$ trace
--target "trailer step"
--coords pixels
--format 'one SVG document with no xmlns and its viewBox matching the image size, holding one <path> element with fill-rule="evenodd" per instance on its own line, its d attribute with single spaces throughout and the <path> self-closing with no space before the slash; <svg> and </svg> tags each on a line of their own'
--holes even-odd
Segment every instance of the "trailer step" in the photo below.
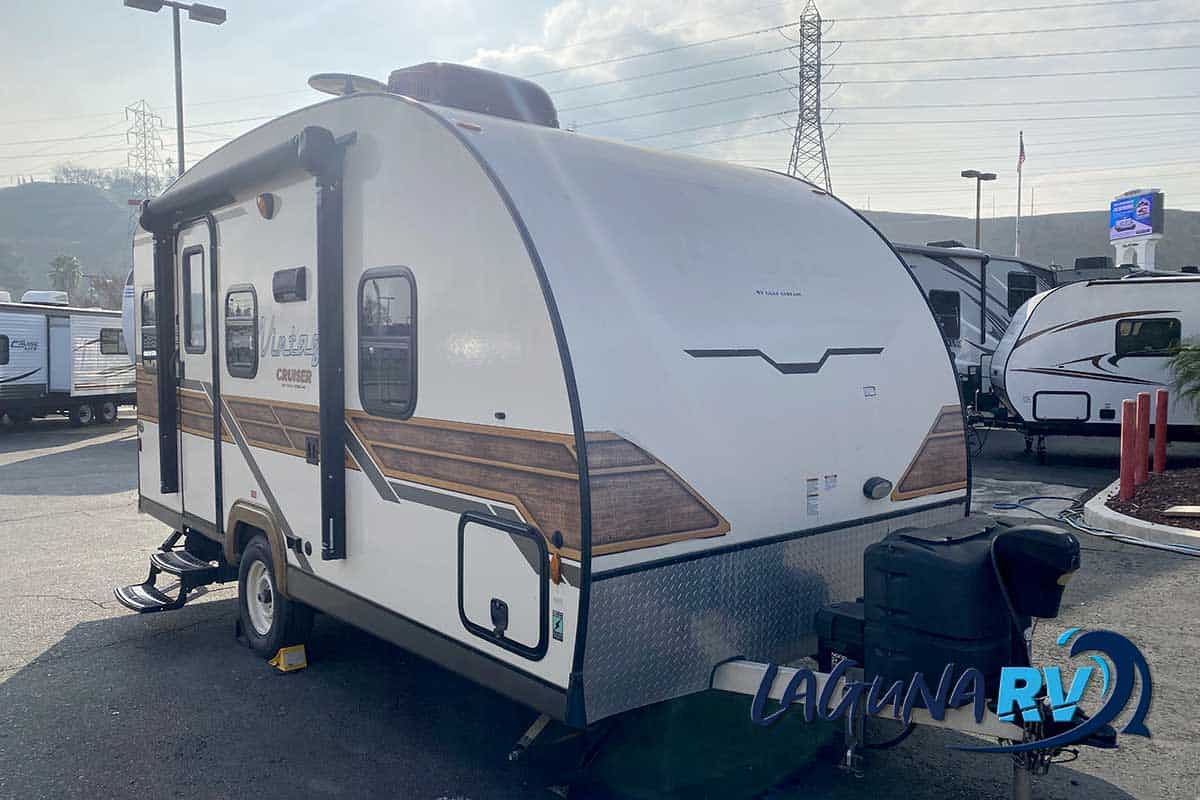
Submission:
<svg viewBox="0 0 1200 800">
<path fill-rule="evenodd" d="M 161 571 L 181 578 L 187 576 L 195 586 L 204 585 L 216 580 L 219 568 L 184 550 L 171 550 L 167 551 L 157 551 L 151 554 L 150 558 L 151 564 L 155 566 Z"/>
<path fill-rule="evenodd" d="M 138 613 L 148 613 L 176 608 L 178 600 L 170 597 L 157 590 L 152 583 L 144 583 L 114 588 L 114 595 L 119 602 L 126 607 Z"/>
<path fill-rule="evenodd" d="M 149 613 L 180 608 L 189 600 L 199 596 L 209 584 L 236 579 L 236 571 L 223 563 L 214 565 L 182 549 L 167 549 L 153 552 L 150 556 L 149 575 L 143 583 L 114 588 L 114 595 L 121 604 L 137 613 Z M 172 587 L 159 588 L 156 584 L 159 574 L 171 575 L 176 581 Z M 177 587 L 177 591 L 173 597 L 166 591 Z"/>
</svg>

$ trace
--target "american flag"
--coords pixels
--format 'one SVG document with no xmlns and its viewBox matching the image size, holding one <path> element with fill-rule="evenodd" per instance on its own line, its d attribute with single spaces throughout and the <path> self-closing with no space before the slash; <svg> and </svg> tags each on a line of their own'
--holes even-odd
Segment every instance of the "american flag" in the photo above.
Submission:
<svg viewBox="0 0 1200 800">
<path fill-rule="evenodd" d="M 1022 167 L 1026 160 L 1025 151 L 1023 140 L 1023 131 L 1019 133 L 1019 154 L 1017 164 L 1017 172 L 1021 174 Z"/>
</svg>

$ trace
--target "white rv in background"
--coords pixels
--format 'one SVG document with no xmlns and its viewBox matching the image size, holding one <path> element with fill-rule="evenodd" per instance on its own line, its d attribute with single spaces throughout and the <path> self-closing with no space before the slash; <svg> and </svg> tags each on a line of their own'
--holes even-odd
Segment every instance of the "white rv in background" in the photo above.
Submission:
<svg viewBox="0 0 1200 800">
<path fill-rule="evenodd" d="M 950 242 L 925 245 L 899 244 L 895 246 L 924 292 L 953 358 L 964 398 L 970 405 L 980 389 L 987 391 L 985 380 L 990 371 L 989 362 L 1015 311 L 1032 296 L 1053 286 L 1053 272 L 1032 263 L 1009 257 L 992 257 L 982 251 Z"/>
<path fill-rule="evenodd" d="M 1121 401 L 1173 384 L 1168 364 L 1171 352 L 1183 342 L 1200 336 L 1200 276 L 1141 272 L 1124 278 L 1082 281 L 1063 285 L 1034 297 L 1020 308 L 993 356 L 990 380 L 1006 406 L 1020 417 L 1027 434 L 1119 435 Z M 1192 404 L 1175 397 L 1169 408 L 1169 438 L 1200 438 L 1200 424 Z"/>
<path fill-rule="evenodd" d="M 87 425 L 94 421 L 113 423 L 117 416 L 117 405 L 135 402 L 134 367 L 130 360 L 122 327 L 121 312 L 80 308 L 26 301 L 57 293 L 26 294 L 21 303 L 0 303 L 0 416 L 5 414 L 16 423 L 53 413 L 66 414 L 74 425 Z"/>
<path fill-rule="evenodd" d="M 780 662 L 815 653 L 814 614 L 825 603 L 861 596 L 864 549 L 895 530 L 958 521 L 969 509 L 967 454 L 957 385 L 921 290 L 884 239 L 846 204 L 803 181 L 779 174 L 638 148 L 559 130 L 548 96 L 530 83 L 478 71 L 427 65 L 394 73 L 387 91 L 359 91 L 287 114 L 216 149 L 144 208 L 134 251 L 138 351 L 139 506 L 175 533 L 153 558 L 147 581 L 115 590 L 122 604 L 141 612 L 178 608 L 201 584 L 237 579 L 240 617 L 252 648 L 267 656 L 301 636 L 313 609 L 333 614 L 575 726 L 712 686 L 716 667 L 735 657 Z M 412 79 L 416 71 L 439 70 L 472 82 L 460 95 L 488 99 L 487 114 L 455 107 L 455 88 Z M 154 584 L 163 572 L 182 584 L 174 597 Z M 797 249 L 797 223 L 813 234 Z"/>
</svg>

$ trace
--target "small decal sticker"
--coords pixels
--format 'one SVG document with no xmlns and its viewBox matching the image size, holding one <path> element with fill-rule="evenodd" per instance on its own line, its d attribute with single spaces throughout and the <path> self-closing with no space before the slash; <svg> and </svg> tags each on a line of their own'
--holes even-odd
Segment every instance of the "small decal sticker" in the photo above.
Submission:
<svg viewBox="0 0 1200 800">
<path fill-rule="evenodd" d="M 827 490 L 831 490 L 837 487 L 837 474 L 826 474 L 824 477 L 824 488 Z"/>
<path fill-rule="evenodd" d="M 864 386 L 863 391 L 864 397 L 874 397 L 878 394 L 875 386 Z"/>
<path fill-rule="evenodd" d="M 810 497 L 815 496 L 819 493 L 819 478 L 810 478 L 806 480 L 806 495 Z"/>
<path fill-rule="evenodd" d="M 807 498 L 807 515 L 819 515 L 819 497 L 814 495 Z"/>
<path fill-rule="evenodd" d="M 564 620 L 562 611 L 556 610 L 552 612 L 552 634 L 555 641 L 564 641 Z"/>
</svg>

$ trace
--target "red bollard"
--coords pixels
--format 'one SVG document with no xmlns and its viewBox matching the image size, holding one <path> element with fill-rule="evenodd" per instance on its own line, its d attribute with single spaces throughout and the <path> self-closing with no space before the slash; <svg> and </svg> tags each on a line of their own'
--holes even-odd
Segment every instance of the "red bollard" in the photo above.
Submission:
<svg viewBox="0 0 1200 800">
<path fill-rule="evenodd" d="M 1155 442 L 1153 471 L 1157 474 L 1165 473 L 1166 461 L 1166 452 L 1168 437 L 1168 389 L 1161 388 L 1156 391 L 1155 400 L 1155 415 L 1154 436 Z"/>
<path fill-rule="evenodd" d="M 1122 501 L 1131 499 L 1134 493 L 1134 454 L 1136 435 L 1136 405 L 1134 400 L 1122 400 L 1121 430 L 1120 435 L 1120 484 L 1119 497 Z"/>
<path fill-rule="evenodd" d="M 1150 394 L 1146 392 L 1139 392 L 1136 397 L 1136 437 L 1134 453 L 1134 480 L 1136 487 L 1146 483 L 1148 472 L 1150 410 Z"/>
</svg>

